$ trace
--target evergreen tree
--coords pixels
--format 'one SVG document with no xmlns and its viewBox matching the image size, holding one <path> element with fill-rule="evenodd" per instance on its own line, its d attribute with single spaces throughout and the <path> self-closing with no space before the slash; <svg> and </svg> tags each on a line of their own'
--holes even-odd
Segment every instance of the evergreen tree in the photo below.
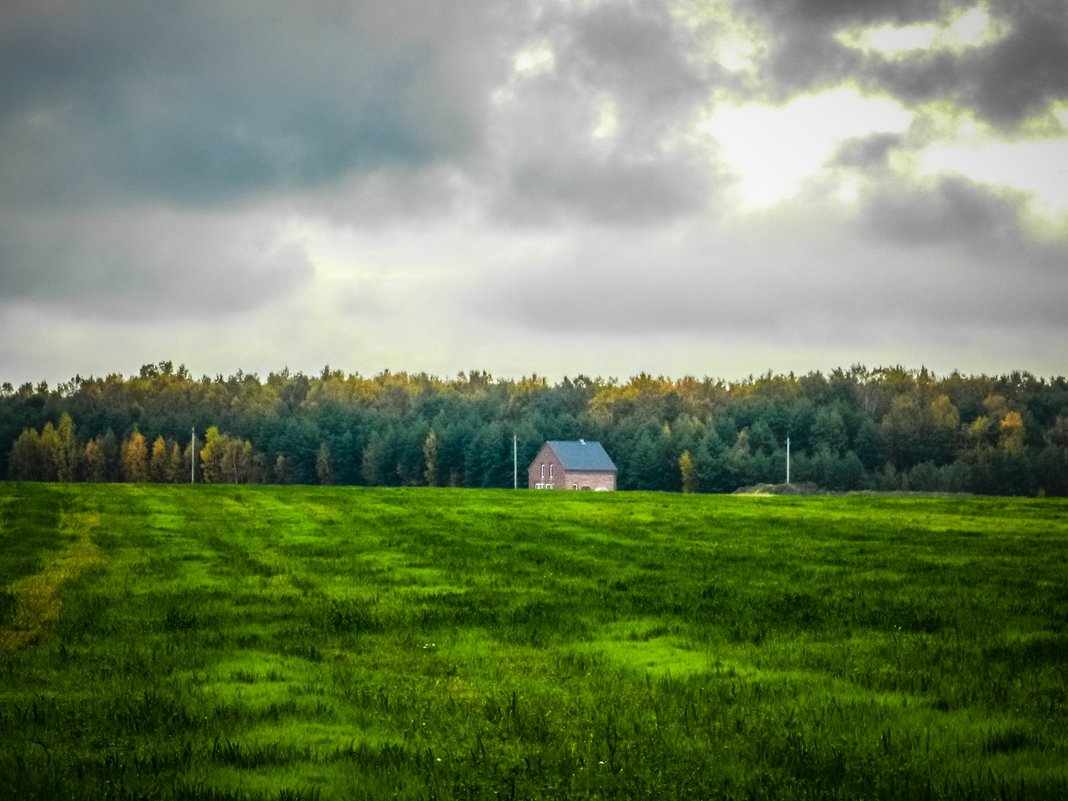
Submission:
<svg viewBox="0 0 1068 801">
<path fill-rule="evenodd" d="M 51 455 L 36 429 L 25 429 L 15 442 L 10 453 L 8 464 L 9 475 L 13 480 L 30 481 L 47 481 L 52 480 Z"/>
<path fill-rule="evenodd" d="M 52 460 L 56 473 L 56 480 L 63 482 L 69 482 L 75 479 L 77 466 L 78 448 L 75 437 L 73 421 L 69 413 L 63 411 L 56 429 L 56 435 L 52 443 Z"/>
<path fill-rule="evenodd" d="M 100 440 L 104 477 L 103 481 L 116 482 L 123 480 L 122 465 L 122 445 L 114 431 L 110 427 Z"/>
<path fill-rule="evenodd" d="M 186 480 L 184 473 L 185 466 L 181 446 L 176 442 L 172 440 L 168 442 L 168 463 L 164 480 L 168 483 L 180 483 Z"/>
<path fill-rule="evenodd" d="M 316 474 L 320 484 L 329 485 L 334 483 L 334 474 L 333 465 L 330 448 L 326 443 L 322 443 L 318 450 L 316 460 Z"/>
<path fill-rule="evenodd" d="M 275 460 L 273 471 L 273 479 L 274 483 L 285 485 L 293 483 L 293 475 L 286 455 L 282 454 L 278 454 Z"/>
</svg>

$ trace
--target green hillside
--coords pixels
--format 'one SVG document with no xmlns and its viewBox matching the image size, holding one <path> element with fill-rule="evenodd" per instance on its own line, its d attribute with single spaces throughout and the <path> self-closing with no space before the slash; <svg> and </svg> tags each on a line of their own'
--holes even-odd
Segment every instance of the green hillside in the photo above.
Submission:
<svg viewBox="0 0 1068 801">
<path fill-rule="evenodd" d="M 757 497 L 286 487 L 0 484 L 0 796 L 23 799 L 453 799 L 538 798 L 931 799 L 1068 797 L 1068 503 L 1057 500 L 889 497 Z"/>
</svg>

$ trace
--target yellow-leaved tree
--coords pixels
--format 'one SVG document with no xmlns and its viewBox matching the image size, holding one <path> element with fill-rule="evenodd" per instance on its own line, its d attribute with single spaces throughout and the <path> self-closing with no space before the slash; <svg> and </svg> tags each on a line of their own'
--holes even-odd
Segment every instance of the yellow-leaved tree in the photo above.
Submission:
<svg viewBox="0 0 1068 801">
<path fill-rule="evenodd" d="M 123 443 L 121 461 L 123 478 L 126 482 L 141 483 L 148 481 L 148 452 L 144 436 L 135 428 L 129 438 Z"/>
<path fill-rule="evenodd" d="M 425 468 L 424 476 L 427 486 L 432 487 L 438 486 L 438 442 L 435 430 L 431 427 L 424 441 L 423 448 L 423 452 Z"/>
<path fill-rule="evenodd" d="M 206 431 L 204 447 L 200 451 L 200 456 L 203 481 L 207 483 L 230 483 L 234 484 L 255 482 L 262 479 L 262 466 L 249 441 L 218 432 L 217 427 L 213 426 Z"/>
<path fill-rule="evenodd" d="M 681 477 L 681 488 L 683 493 L 693 493 L 697 491 L 697 471 L 692 457 L 689 450 L 684 450 L 679 459 L 679 466 Z"/>
<path fill-rule="evenodd" d="M 1016 411 L 1008 411 L 1001 421 L 999 428 L 999 438 L 998 445 L 1004 452 L 1015 455 L 1022 452 L 1024 447 L 1024 425 L 1021 415 Z"/>
<path fill-rule="evenodd" d="M 169 457 L 167 443 L 163 436 L 161 435 L 154 440 L 149 458 L 148 474 L 151 481 L 158 483 L 163 483 L 167 481 L 167 476 L 169 464 Z"/>
</svg>

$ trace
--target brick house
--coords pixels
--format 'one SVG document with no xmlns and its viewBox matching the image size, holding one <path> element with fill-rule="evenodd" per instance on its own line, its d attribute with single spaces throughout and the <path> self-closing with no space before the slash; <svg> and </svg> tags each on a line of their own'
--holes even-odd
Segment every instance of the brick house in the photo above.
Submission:
<svg viewBox="0 0 1068 801">
<path fill-rule="evenodd" d="M 616 489 L 617 468 L 599 442 L 575 441 L 546 441 L 528 468 L 528 485 L 530 489 L 565 489 L 611 491 Z"/>
</svg>

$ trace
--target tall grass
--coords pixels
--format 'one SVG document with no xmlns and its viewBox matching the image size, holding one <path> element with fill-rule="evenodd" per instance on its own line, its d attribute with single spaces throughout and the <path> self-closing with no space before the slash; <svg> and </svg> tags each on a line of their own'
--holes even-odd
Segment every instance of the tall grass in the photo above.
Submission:
<svg viewBox="0 0 1068 801">
<path fill-rule="evenodd" d="M 376 799 L 489 798 L 1016 799 L 1068 797 L 1068 504 L 1056 501 L 940 498 L 765 498 L 350 489 L 21 485 L 0 485 L 0 683 L 0 794 L 16 798 Z M 59 614 L 39 618 L 33 638 L 12 639 L 26 586 L 38 581 L 50 585 Z M 78 541 L 94 558 L 57 583 L 48 578 Z"/>
</svg>

